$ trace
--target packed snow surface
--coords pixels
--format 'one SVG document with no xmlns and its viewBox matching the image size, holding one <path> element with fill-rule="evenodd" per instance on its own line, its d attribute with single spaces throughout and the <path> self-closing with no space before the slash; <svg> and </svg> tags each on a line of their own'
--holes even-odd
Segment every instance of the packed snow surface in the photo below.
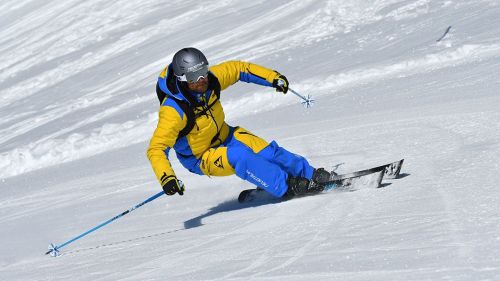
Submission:
<svg viewBox="0 0 500 281">
<path fill-rule="evenodd" d="M 0 280 L 500 280 L 500 2 L 495 0 L 444 1 L 417 0 L 175 1 L 170 0 L 66 1 L 3 0 L 0 4 L 0 234 Z M 188 173 L 173 156 L 173 168 L 186 185 L 185 196 L 163 196 L 87 236 L 64 247 L 57 259 L 44 254 L 49 243 L 60 244 L 111 218 L 161 191 L 144 153 L 157 121 L 158 101 L 154 92 L 157 75 L 178 49 L 192 45 L 204 51 L 212 65 L 228 60 L 246 60 L 275 69 L 287 76 L 293 89 L 316 100 L 314 108 L 303 109 L 297 96 L 277 93 L 272 89 L 242 82 L 221 93 L 228 124 L 241 126 L 308 158 L 314 166 L 329 168 L 344 162 L 336 172 L 349 172 L 405 158 L 401 179 L 385 181 L 383 188 L 331 193 L 278 203 L 238 204 L 236 199 L 240 191 L 253 186 L 235 177 L 209 178 Z"/>
</svg>

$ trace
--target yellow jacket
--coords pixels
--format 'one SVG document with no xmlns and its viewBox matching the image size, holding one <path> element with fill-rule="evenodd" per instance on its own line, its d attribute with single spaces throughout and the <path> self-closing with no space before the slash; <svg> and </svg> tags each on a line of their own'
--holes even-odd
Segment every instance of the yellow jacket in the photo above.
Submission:
<svg viewBox="0 0 500 281">
<path fill-rule="evenodd" d="M 192 172 L 199 174 L 203 174 L 199 167 L 201 155 L 210 148 L 220 146 L 228 136 L 230 128 L 225 122 L 225 114 L 218 98 L 220 92 L 238 81 L 258 84 L 271 87 L 273 80 L 277 78 L 280 73 L 255 64 L 239 61 L 229 61 L 209 67 L 209 86 L 207 92 L 194 96 L 178 82 L 174 75 L 171 65 L 167 66 L 159 75 L 157 86 L 157 93 L 162 102 L 159 111 L 159 118 L 156 130 L 154 132 L 147 150 L 147 156 L 161 185 L 165 184 L 166 179 L 175 175 L 168 158 L 169 151 L 172 147 L 183 166 Z M 187 135 L 179 137 L 179 133 L 187 126 L 188 115 L 173 99 L 188 103 L 196 115 L 193 129 Z M 207 111 L 209 104 L 211 106 Z"/>
</svg>

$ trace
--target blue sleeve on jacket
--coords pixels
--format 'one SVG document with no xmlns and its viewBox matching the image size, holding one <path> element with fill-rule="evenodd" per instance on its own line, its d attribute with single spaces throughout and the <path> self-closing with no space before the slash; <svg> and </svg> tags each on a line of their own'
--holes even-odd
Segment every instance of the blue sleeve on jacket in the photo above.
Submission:
<svg viewBox="0 0 500 281">
<path fill-rule="evenodd" d="M 242 72 L 240 72 L 240 78 L 239 80 L 244 82 L 257 84 L 260 85 L 272 87 L 272 83 L 269 82 L 263 78 L 257 76 L 250 73 Z"/>
</svg>

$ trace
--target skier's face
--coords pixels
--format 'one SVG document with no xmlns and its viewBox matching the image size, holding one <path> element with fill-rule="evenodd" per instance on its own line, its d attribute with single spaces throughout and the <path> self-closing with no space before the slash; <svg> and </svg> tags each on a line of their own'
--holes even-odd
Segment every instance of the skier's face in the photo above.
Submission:
<svg viewBox="0 0 500 281">
<path fill-rule="evenodd" d="M 197 92 L 202 93 L 206 92 L 208 88 L 208 77 L 200 77 L 198 81 L 197 82 L 189 83 L 189 82 L 187 83 L 189 90 Z"/>
</svg>

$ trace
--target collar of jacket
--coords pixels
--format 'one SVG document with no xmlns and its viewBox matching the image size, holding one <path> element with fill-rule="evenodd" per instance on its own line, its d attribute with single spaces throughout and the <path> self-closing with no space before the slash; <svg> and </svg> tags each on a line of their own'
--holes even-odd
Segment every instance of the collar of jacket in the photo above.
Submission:
<svg viewBox="0 0 500 281">
<path fill-rule="evenodd" d="M 177 100 L 184 101 L 189 103 L 189 99 L 187 98 L 186 97 L 181 89 L 175 76 L 173 73 L 172 65 L 170 64 L 166 69 L 164 72 L 162 72 L 158 78 L 158 84 L 161 90 L 168 96 L 173 98 Z"/>
</svg>

